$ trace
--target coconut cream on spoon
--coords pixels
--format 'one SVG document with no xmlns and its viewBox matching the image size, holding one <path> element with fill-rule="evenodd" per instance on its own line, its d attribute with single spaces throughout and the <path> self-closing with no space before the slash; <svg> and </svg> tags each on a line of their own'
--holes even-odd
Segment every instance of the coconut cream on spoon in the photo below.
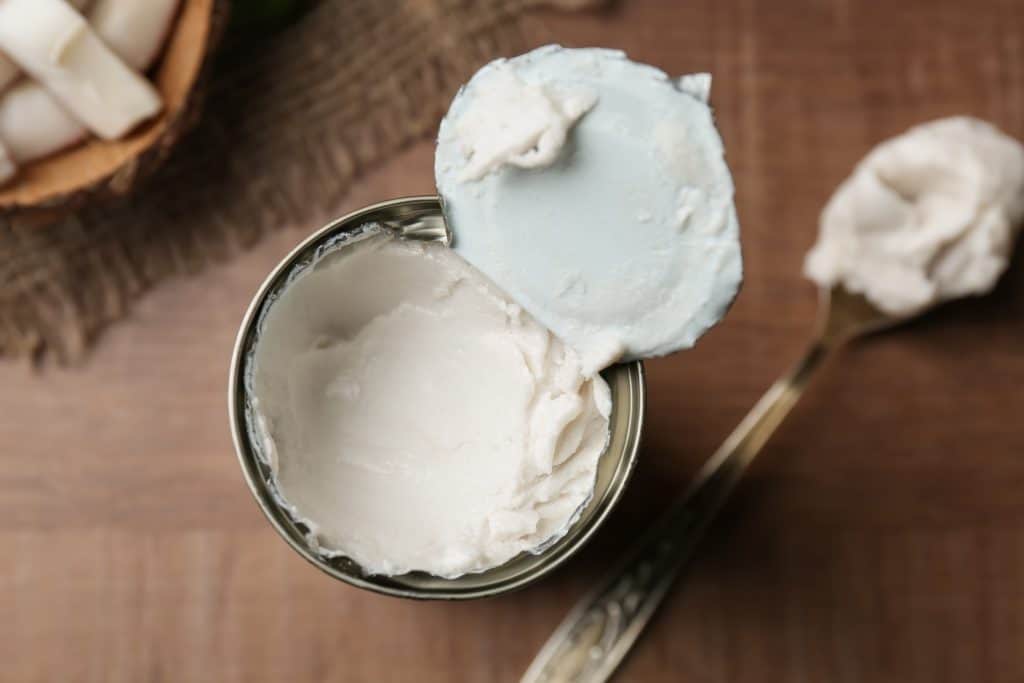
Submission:
<svg viewBox="0 0 1024 683">
<path fill-rule="evenodd" d="M 949 299 L 989 292 L 1007 267 L 1024 212 L 1024 146 L 986 122 L 966 117 L 954 117 L 923 124 L 877 146 L 839 187 L 822 212 L 819 239 L 806 258 L 805 273 L 819 285 L 829 287 L 840 283 L 853 292 L 862 294 L 887 315 L 909 316 Z"/>
</svg>

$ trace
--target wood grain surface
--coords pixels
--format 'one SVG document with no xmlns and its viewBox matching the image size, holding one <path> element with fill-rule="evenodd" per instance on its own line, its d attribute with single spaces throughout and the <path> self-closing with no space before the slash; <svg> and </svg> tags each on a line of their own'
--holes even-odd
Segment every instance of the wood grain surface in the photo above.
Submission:
<svg viewBox="0 0 1024 683">
<path fill-rule="evenodd" d="M 583 17 L 550 13 L 530 20 L 536 42 L 615 46 L 671 72 L 708 70 L 716 74 L 713 99 L 736 179 L 747 267 L 746 285 L 732 313 L 692 352 L 649 363 L 650 412 L 642 460 L 626 499 L 594 543 L 550 580 L 512 596 L 466 604 L 416 603 L 375 596 L 333 581 L 306 564 L 275 535 L 249 497 L 231 449 L 225 411 L 225 383 L 232 339 L 250 296 L 274 263 L 314 225 L 286 229 L 231 264 L 162 286 L 104 338 L 84 368 L 69 370 L 0 365 L 0 681 L 269 681 L 514 682 L 564 612 L 682 486 L 768 385 L 800 352 L 815 313 L 815 294 L 798 273 L 824 200 L 872 144 L 917 122 L 962 112 L 978 115 L 1024 137 L 1024 4 L 1016 0 L 686 0 L 625 0 L 609 13 Z M 1014 269 L 991 298 L 947 306 L 914 325 L 849 349 L 824 372 L 750 473 L 693 566 L 619 675 L 622 681 L 975 682 L 1024 680 L 1024 268 L 1019 252 Z M 370 175 L 338 208 L 340 212 L 381 198 L 431 191 L 431 148 L 426 142 Z"/>
</svg>

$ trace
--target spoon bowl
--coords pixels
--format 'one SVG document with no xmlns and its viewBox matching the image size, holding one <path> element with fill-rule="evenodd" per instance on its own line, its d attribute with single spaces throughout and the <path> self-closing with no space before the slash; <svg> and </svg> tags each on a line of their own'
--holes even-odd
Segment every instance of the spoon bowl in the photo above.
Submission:
<svg viewBox="0 0 1024 683">
<path fill-rule="evenodd" d="M 817 329 L 817 338 L 819 342 L 828 345 L 842 344 L 854 338 L 885 330 L 911 318 L 904 316 L 893 316 L 882 311 L 861 294 L 852 292 L 840 283 L 830 288 L 823 287 L 819 289 L 819 307 Z"/>
</svg>

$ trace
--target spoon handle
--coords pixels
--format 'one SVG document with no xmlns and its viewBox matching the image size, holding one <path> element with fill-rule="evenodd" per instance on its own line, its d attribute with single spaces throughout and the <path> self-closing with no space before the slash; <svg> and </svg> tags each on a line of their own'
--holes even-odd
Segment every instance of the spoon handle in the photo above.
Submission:
<svg viewBox="0 0 1024 683">
<path fill-rule="evenodd" d="M 775 382 L 702 468 L 691 485 L 627 555 L 626 561 L 607 577 L 597 590 L 580 600 L 544 645 L 522 679 L 522 683 L 599 683 L 608 680 L 635 642 L 746 469 L 798 400 L 812 374 L 828 353 L 829 346 L 815 342 L 794 369 Z"/>
</svg>

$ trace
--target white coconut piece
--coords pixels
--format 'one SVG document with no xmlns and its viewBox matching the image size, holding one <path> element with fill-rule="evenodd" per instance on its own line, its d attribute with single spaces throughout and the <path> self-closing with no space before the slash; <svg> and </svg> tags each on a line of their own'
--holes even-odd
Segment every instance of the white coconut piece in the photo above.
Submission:
<svg viewBox="0 0 1024 683">
<path fill-rule="evenodd" d="M 0 98 L 0 140 L 6 141 L 11 158 L 22 164 L 51 155 L 79 142 L 87 136 L 88 130 L 64 108 L 45 88 L 35 81 L 25 80 L 12 88 Z M 89 14 L 90 21 L 99 36 L 131 67 L 140 71 L 148 69 L 159 54 L 173 21 L 179 2 L 175 0 L 151 0 L 147 3 L 136 0 L 99 0 Z M 4 75 L 3 57 L 0 53 L 0 82 Z M 75 0 L 76 6 L 89 6 L 88 0 Z M 17 74 L 21 71 L 8 60 Z M 119 19 L 115 9 L 124 12 Z"/>
<path fill-rule="evenodd" d="M 0 53 L 0 92 L 4 91 L 16 81 L 22 72 L 18 65 L 3 53 Z M 88 8 L 92 0 L 71 0 L 71 4 L 81 11 Z"/>
<path fill-rule="evenodd" d="M 0 48 L 34 78 L 39 81 L 77 118 L 93 132 L 104 139 L 117 139 L 160 111 L 162 104 L 159 94 L 151 84 L 132 70 L 100 39 L 81 15 L 64 0 L 1 0 L 0 5 Z"/>
<path fill-rule="evenodd" d="M 161 49 L 173 22 L 180 0 L 97 0 L 89 16 L 90 23 L 96 33 L 114 52 L 130 66 L 139 71 L 144 71 L 154 62 Z"/>
<path fill-rule="evenodd" d="M 34 81 L 25 80 L 10 88 L 0 99 L 0 140 L 4 141 L 12 158 L 20 165 L 50 155 L 83 140 L 89 131 L 55 100 L 51 93 Z"/>
</svg>

